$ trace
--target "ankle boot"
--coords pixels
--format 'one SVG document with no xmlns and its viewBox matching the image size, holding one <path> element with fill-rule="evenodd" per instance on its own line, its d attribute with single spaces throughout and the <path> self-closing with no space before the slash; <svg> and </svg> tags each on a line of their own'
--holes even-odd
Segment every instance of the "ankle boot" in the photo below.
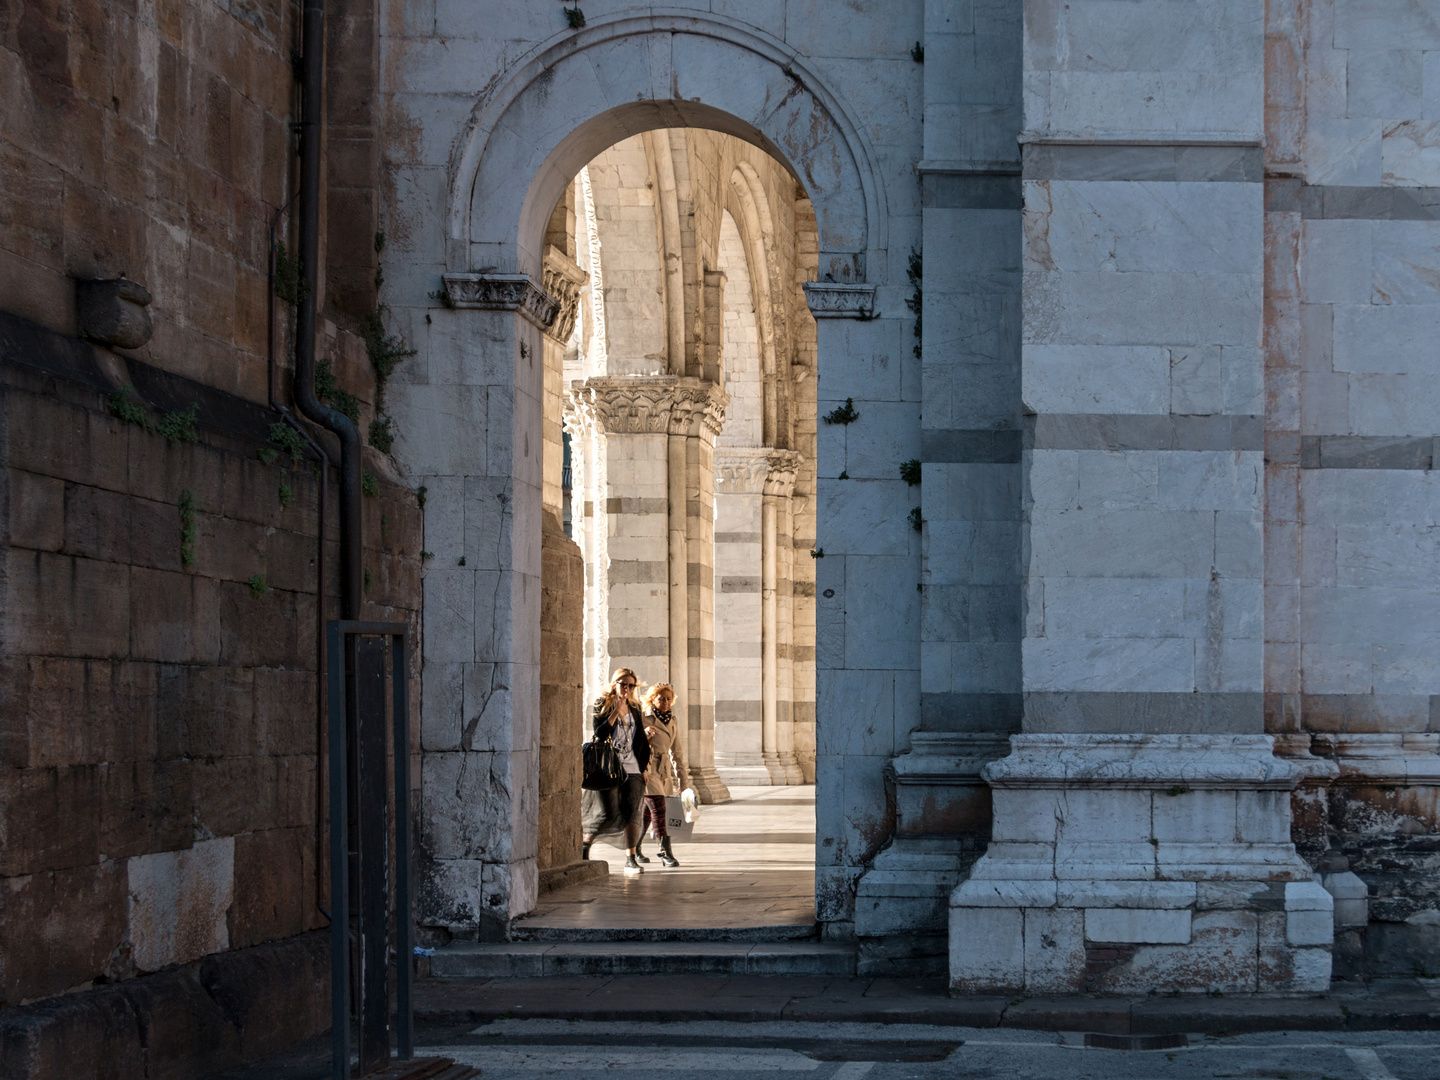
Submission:
<svg viewBox="0 0 1440 1080">
<path fill-rule="evenodd" d="M 671 847 L 671 841 L 669 836 L 661 838 L 661 854 L 660 856 L 662 864 L 667 867 L 676 867 L 680 865 L 678 861 L 674 856 Z"/>
<path fill-rule="evenodd" d="M 643 835 L 635 847 L 633 856 L 639 863 L 648 864 L 651 860 L 643 854 L 642 848 L 643 840 Z"/>
<path fill-rule="evenodd" d="M 633 875 L 643 873 L 643 868 L 637 861 L 636 853 L 631 853 L 627 857 L 624 867 L 624 873 L 628 875 Z"/>
<path fill-rule="evenodd" d="M 582 843 L 582 860 L 589 860 L 591 844 L 589 843 Z"/>
</svg>

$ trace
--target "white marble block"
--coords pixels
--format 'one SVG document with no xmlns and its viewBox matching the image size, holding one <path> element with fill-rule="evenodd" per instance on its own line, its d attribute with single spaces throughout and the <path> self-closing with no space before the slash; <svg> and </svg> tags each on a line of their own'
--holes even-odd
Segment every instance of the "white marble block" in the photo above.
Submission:
<svg viewBox="0 0 1440 1080">
<path fill-rule="evenodd" d="M 1303 779 L 1300 768 L 1273 755 L 1273 738 L 1263 735 L 1024 734 L 1011 737 L 1011 754 L 981 771 L 994 792 L 995 841 L 951 895 L 950 980 L 956 991 L 996 993 L 1324 990 L 1330 978 L 1329 950 L 1333 940 L 1333 901 L 1289 842 L 1289 792 Z M 1017 926 L 1000 918 L 1001 911 L 1019 916 L 1019 962 L 997 942 L 976 940 L 979 927 Z M 1272 928 L 1262 917 L 1280 919 Z"/>
</svg>

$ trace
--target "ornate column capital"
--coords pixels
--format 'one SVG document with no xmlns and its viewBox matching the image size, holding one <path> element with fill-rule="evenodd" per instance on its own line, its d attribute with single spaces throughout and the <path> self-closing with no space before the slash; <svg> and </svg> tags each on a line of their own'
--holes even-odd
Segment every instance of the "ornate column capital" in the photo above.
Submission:
<svg viewBox="0 0 1440 1080">
<path fill-rule="evenodd" d="M 540 329 L 548 331 L 555 321 L 560 309 L 560 301 L 524 274 L 467 273 L 447 273 L 443 276 L 444 288 L 455 308 L 517 311 Z"/>
<path fill-rule="evenodd" d="M 567 342 L 574 330 L 582 288 L 590 276 L 559 249 L 552 245 L 547 248 L 543 264 L 542 283 L 544 290 L 558 301 L 559 306 L 555 319 L 546 332 L 562 343 Z"/>
<path fill-rule="evenodd" d="M 601 376 L 574 383 L 567 395 L 578 417 L 583 408 L 589 408 L 601 430 L 611 434 L 689 434 L 715 436 L 722 427 L 728 396 L 713 383 L 692 377 L 660 375 L 656 376 Z"/>
<path fill-rule="evenodd" d="M 770 449 L 768 453 L 769 469 L 764 482 L 764 494 L 787 497 L 793 494 L 796 475 L 803 460 L 803 454 L 792 450 Z"/>
<path fill-rule="evenodd" d="M 578 438 L 587 437 L 594 433 L 597 423 L 597 412 L 594 390 L 577 383 L 565 391 L 562 407 L 562 426 L 567 433 Z"/>
<path fill-rule="evenodd" d="M 715 449 L 713 458 L 718 494 L 738 494 L 742 493 L 787 496 L 793 493 L 795 477 L 804 456 L 798 452 L 767 447 L 743 447 L 723 446 Z"/>
<path fill-rule="evenodd" d="M 764 489 L 765 479 L 770 467 L 769 457 L 770 449 L 763 447 L 748 447 L 716 446 L 713 458 L 717 494 L 760 494 Z"/>
</svg>

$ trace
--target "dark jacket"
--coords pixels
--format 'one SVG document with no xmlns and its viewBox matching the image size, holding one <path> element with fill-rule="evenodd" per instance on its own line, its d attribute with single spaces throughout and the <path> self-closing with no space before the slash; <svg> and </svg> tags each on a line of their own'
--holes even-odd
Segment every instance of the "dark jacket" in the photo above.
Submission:
<svg viewBox="0 0 1440 1080">
<path fill-rule="evenodd" d="M 649 742 L 644 730 L 644 720 L 639 710 L 631 706 L 631 718 L 634 729 L 632 741 L 632 749 L 642 774 L 647 770 L 651 756 Z M 614 726 L 606 717 L 603 698 L 598 698 L 592 706 L 592 727 L 595 735 L 601 739 L 612 735 Z"/>
</svg>

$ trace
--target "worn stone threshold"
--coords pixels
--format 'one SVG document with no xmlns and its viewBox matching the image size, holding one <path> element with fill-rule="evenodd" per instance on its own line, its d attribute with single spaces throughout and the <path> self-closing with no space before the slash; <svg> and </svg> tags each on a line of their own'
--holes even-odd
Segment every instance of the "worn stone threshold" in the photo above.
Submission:
<svg viewBox="0 0 1440 1080">
<path fill-rule="evenodd" d="M 1440 1029 L 1440 980 L 1406 979 L 1334 984 L 1330 993 L 1318 996 L 1158 994 L 1136 997 L 1063 996 L 1005 997 L 949 996 L 946 980 L 807 976 L 708 976 L 704 974 L 423 980 L 416 988 L 416 1019 L 429 1023 L 481 1023 L 503 1018 L 639 1021 L 786 1021 L 899 1023 L 984 1028 L 999 1027 L 1125 1035 L 1200 1033 L 1220 1036 L 1283 1030 L 1342 1031 Z"/>
</svg>

